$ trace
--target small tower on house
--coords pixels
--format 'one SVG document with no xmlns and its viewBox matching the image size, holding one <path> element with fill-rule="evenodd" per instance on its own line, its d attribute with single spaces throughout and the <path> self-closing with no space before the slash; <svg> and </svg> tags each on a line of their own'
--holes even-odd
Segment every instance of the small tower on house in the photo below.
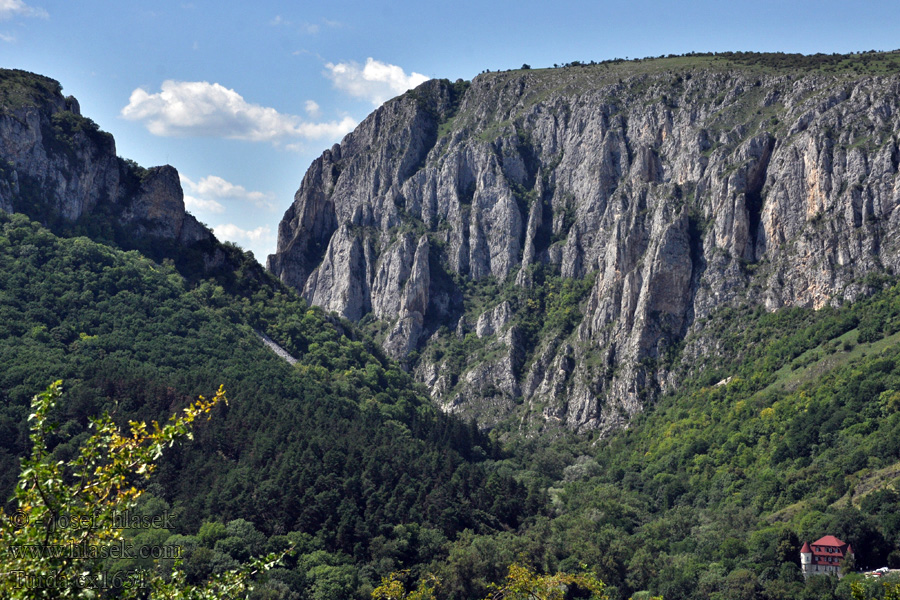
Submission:
<svg viewBox="0 0 900 600">
<path fill-rule="evenodd" d="M 808 543 L 805 541 L 800 551 L 801 567 L 801 572 L 806 579 L 811 574 L 813 553 Z"/>
</svg>

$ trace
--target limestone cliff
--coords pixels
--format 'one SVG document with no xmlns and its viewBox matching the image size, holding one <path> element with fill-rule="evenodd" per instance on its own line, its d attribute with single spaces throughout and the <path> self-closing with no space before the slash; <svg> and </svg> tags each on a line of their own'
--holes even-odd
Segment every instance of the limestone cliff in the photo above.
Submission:
<svg viewBox="0 0 900 600">
<path fill-rule="evenodd" d="M 94 122 L 81 116 L 78 103 L 73 97 L 63 97 L 59 83 L 48 78 L 20 71 L 0 70 L 0 210 L 22 212 L 51 226 L 70 227 L 79 224 L 89 229 L 107 220 L 120 229 L 124 238 L 163 241 L 185 247 L 214 240 L 211 232 L 185 211 L 182 189 L 177 171 L 169 166 L 143 169 L 132 162 L 117 157 L 113 137 L 99 130 Z"/>
<path fill-rule="evenodd" d="M 889 54 L 878 75 L 855 69 L 774 68 L 744 65 L 712 56 L 482 74 L 469 84 L 432 80 L 382 106 L 311 166 L 279 228 L 278 253 L 269 257 L 268 268 L 313 302 L 374 327 L 388 352 L 406 360 L 444 408 L 471 414 L 488 426 L 514 417 L 524 424 L 605 430 L 621 426 L 649 400 L 678 381 L 668 370 L 686 334 L 701 330 L 702 319 L 724 305 L 751 302 L 773 310 L 787 306 L 817 307 L 853 299 L 865 291 L 859 279 L 871 272 L 897 272 L 900 265 L 900 150 L 900 70 Z M 551 330 L 540 322 L 557 316 L 549 296 L 529 305 L 525 291 L 541 285 L 544 292 L 570 279 L 593 282 L 577 306 L 577 328 Z M 467 340 L 463 347 L 478 349 L 454 364 L 446 355 L 455 340 Z"/>
</svg>

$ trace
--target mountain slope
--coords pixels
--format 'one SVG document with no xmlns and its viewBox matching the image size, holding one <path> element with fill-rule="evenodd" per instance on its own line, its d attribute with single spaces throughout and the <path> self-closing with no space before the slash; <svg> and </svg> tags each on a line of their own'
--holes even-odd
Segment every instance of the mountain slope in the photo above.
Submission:
<svg viewBox="0 0 900 600">
<path fill-rule="evenodd" d="M 399 569 L 438 574 L 442 599 L 482 598 L 515 560 L 547 572 L 587 568 L 609 584 L 613 599 L 646 589 L 669 598 L 849 598 L 849 578 L 802 581 L 795 563 L 799 544 L 831 533 L 854 544 L 862 566 L 900 565 L 898 473 L 900 462 L 900 291 L 891 275 L 893 211 L 856 222 L 847 211 L 805 220 L 797 237 L 751 261 L 711 248 L 720 214 L 697 190 L 635 206 L 618 184 L 625 246 L 601 249 L 642 264 L 631 276 L 645 302 L 662 302 L 678 285 L 676 265 L 686 259 L 676 229 L 686 218 L 690 267 L 701 266 L 681 332 L 661 326 L 672 321 L 635 318 L 625 336 L 659 336 L 667 342 L 630 368 L 658 378 L 638 391 L 657 400 L 620 431 L 556 432 L 555 439 L 508 435 L 504 453 L 477 427 L 437 411 L 421 388 L 354 325 L 312 306 L 233 246 L 192 244 L 139 231 L 110 203 L 71 222 L 58 211 L 74 201 L 51 184 L 45 195 L 15 198 L 62 236 L 21 215 L 0 213 L 0 489 L 9 489 L 26 442 L 27 399 L 56 377 L 65 378 L 67 403 L 60 408 L 53 456 L 64 461 L 86 433 L 87 417 L 109 409 L 118 420 L 163 418 L 192 398 L 224 383 L 232 401 L 166 459 L 141 510 L 177 514 L 177 531 L 154 531 L 151 543 L 183 546 L 190 576 L 199 578 L 257 553 L 296 545 L 299 556 L 265 582 L 259 594 L 273 598 L 367 597 L 381 576 Z M 592 372 L 608 384 L 628 378 L 627 364 L 584 335 L 617 337 L 624 324 L 614 320 L 598 333 L 586 324 L 604 283 L 617 274 L 559 261 L 592 213 L 590 203 L 556 212 L 549 198 L 512 185 L 515 155 L 506 153 L 495 183 L 510 186 L 519 214 L 536 215 L 528 268 L 511 267 L 506 277 L 455 273 L 446 260 L 456 220 L 432 228 L 410 216 L 414 203 L 400 205 L 386 235 L 368 220 L 379 213 L 365 203 L 341 226 L 337 214 L 353 200 L 317 188 L 387 177 L 425 178 L 435 164 L 399 158 L 393 175 L 368 167 L 424 145 L 466 141 L 468 85 L 435 82 L 386 106 L 400 112 L 430 107 L 425 91 L 439 108 L 415 117 L 409 130 L 380 121 L 404 142 L 378 155 L 376 141 L 350 161 L 351 137 L 308 175 L 292 213 L 307 228 L 292 242 L 304 248 L 307 292 L 372 303 L 359 322 L 424 378 L 430 369 L 445 379 L 454 409 L 511 430 L 555 426 L 562 400 Z M 722 72 L 795 81 L 846 81 L 861 88 L 894 83 L 892 56 L 804 58 L 802 67 L 752 55 L 732 57 Z M 661 78 L 660 68 L 721 68 L 711 56 L 491 76 L 503 81 L 525 75 L 576 87 L 597 68 L 615 78 Z M 772 308 L 764 303 L 811 273 L 841 292 L 822 306 Z M 801 241 L 852 249 L 859 261 L 842 265 L 817 255 L 791 266 Z M 485 178 L 460 196 L 488 235 Z M 56 83 L 30 74 L 11 96 L 41 97 Z M 848 198 L 867 198 L 887 185 L 873 167 Z M 256 332 L 264 332 L 299 361 L 294 368 L 264 345 Z M 93 162 L 68 174 L 48 169 L 45 181 L 83 181 Z M 832 144 L 831 157 L 873 156 L 865 141 L 850 149 Z M 648 288 L 641 282 L 647 262 L 667 277 Z M 130 231 L 155 259 L 123 250 Z M 667 190 L 674 183 L 626 183 L 626 189 Z M 26 160 L 4 174 L 7 184 L 27 172 Z M 404 347 L 417 325 L 428 339 Z M 31 150 L 39 154 L 61 134 L 56 131 Z M 634 236 L 657 251 L 634 254 Z M 835 140 L 856 129 L 852 123 L 829 134 Z M 728 163 L 726 180 L 748 166 Z M 845 211 L 846 190 L 830 197 Z M 894 132 L 876 155 L 897 146 Z M 654 241 L 651 224 L 662 222 L 662 238 Z M 771 148 L 767 182 L 781 142 Z M 774 197 L 763 189 L 761 216 Z M 833 106 L 854 107 L 853 94 Z M 563 142 L 578 130 L 558 129 Z M 292 265 L 287 252 L 272 264 Z M 479 134 L 487 141 L 505 126 Z M 319 225 L 331 238 L 311 236 Z M 342 182 L 343 169 L 361 169 Z M 731 300 L 712 301 L 715 289 Z"/>
<path fill-rule="evenodd" d="M 870 293 L 857 282 L 868 273 L 893 272 L 900 260 L 898 238 L 900 93 L 900 65 L 896 53 L 832 57 L 746 55 L 685 57 L 484 74 L 470 82 L 431 81 L 385 104 L 311 166 L 279 228 L 278 250 L 267 262 L 271 271 L 314 303 L 371 326 L 391 356 L 404 357 L 443 408 L 479 418 L 480 424 L 531 429 L 563 427 L 609 431 L 624 424 L 651 399 L 679 384 L 668 367 L 686 335 L 699 332 L 701 321 L 719 307 L 747 302 L 773 310 L 788 306 L 820 307 Z M 562 329 L 543 329 L 541 312 L 558 301 L 547 295 L 570 279 L 591 279 L 589 291 L 567 295 L 563 307 L 584 317 Z M 445 356 L 456 347 L 466 360 Z"/>
<path fill-rule="evenodd" d="M 484 532 L 514 528 L 525 516 L 526 488 L 490 467 L 491 441 L 463 423 L 438 412 L 403 373 L 364 341 L 352 341 L 346 329 L 274 283 L 256 291 L 251 299 L 236 298 L 210 279 L 193 288 L 170 266 L 161 266 L 134 252 L 124 253 L 83 238 L 60 238 L 21 215 L 0 215 L 0 482 L 8 497 L 21 455 L 28 449 L 27 410 L 32 392 L 54 379 L 63 377 L 67 401 L 56 416 L 59 432 L 51 444 L 56 459 L 67 459 L 87 433 L 90 417 L 109 410 L 124 427 L 130 419 L 162 419 L 200 394 L 224 384 L 232 401 L 196 432 L 196 440 L 168 454 L 148 490 L 174 507 L 179 533 L 196 533 L 203 522 L 246 520 L 266 536 L 305 534 L 307 552 L 328 552 L 352 567 L 354 586 L 378 581 L 373 571 L 414 565 L 419 542 L 408 540 L 410 554 L 399 563 L 387 562 L 358 580 L 359 568 L 376 560 L 379 544 L 398 527 L 422 528 L 422 552 L 438 553 L 442 544 L 466 528 Z M 264 345 L 253 328 L 267 331 L 300 360 L 294 368 Z"/>
<path fill-rule="evenodd" d="M 183 458 L 206 466 L 196 472 L 223 471 L 209 481 L 194 475 L 178 484 L 192 491 L 181 499 L 200 503 L 197 514 L 233 514 L 271 522 L 267 528 L 294 529 L 284 502 L 276 515 L 258 512 L 239 494 L 230 494 L 227 501 L 210 503 L 216 510 L 203 509 L 199 490 L 215 494 L 223 492 L 219 478 L 250 460 L 255 466 L 242 485 L 262 484 L 287 462 L 297 469 L 292 478 L 315 473 L 314 479 L 330 472 L 319 461 L 329 448 L 368 438 L 370 455 L 338 466 L 354 470 L 376 459 L 411 473 L 429 452 L 448 453 L 454 471 L 463 455 L 472 454 L 471 444 L 487 444 L 464 425 L 437 413 L 411 384 L 410 378 L 359 341 L 354 341 L 301 300 L 276 291 L 260 290 L 252 302 L 237 301 L 211 280 L 191 289 L 171 267 L 161 267 L 135 253 L 123 253 L 82 238 L 60 239 L 19 215 L 0 215 L 3 294 L 0 303 L 3 316 L 0 389 L 8 412 L 3 428 L 20 433 L 4 436 L 4 447 L 12 457 L 24 451 L 26 420 L 21 416 L 33 391 L 55 377 L 66 378 L 70 403 L 63 418 L 71 432 L 82 430 L 88 417 L 119 404 L 122 416 L 159 419 L 174 405 L 222 383 L 235 401 L 199 435 L 199 443 Z M 249 323 L 273 334 L 301 360 L 294 369 L 261 343 Z M 293 463 L 311 440 L 326 435 L 310 464 Z M 295 489 L 290 486 L 273 490 L 272 503 Z M 387 442 L 394 448 L 382 457 L 378 448 Z"/>
<path fill-rule="evenodd" d="M 219 241 L 185 212 L 177 173 L 170 167 L 146 170 L 116 155 L 112 138 L 78 113 L 76 100 L 63 98 L 57 82 L 19 71 L 0 71 L 0 366 L 0 489 L 8 498 L 18 470 L 18 458 L 28 451 L 28 400 L 53 380 L 64 379 L 66 401 L 54 417 L 60 425 L 50 445 L 57 460 L 67 460 L 87 434 L 89 418 L 108 410 L 123 427 L 131 419 L 162 420 L 194 398 L 224 385 L 231 401 L 198 429 L 194 441 L 173 449 L 148 487 L 146 510 L 166 508 L 176 515 L 176 531 L 153 531 L 186 550 L 188 570 L 198 579 L 263 550 L 296 544 L 302 555 L 271 584 L 271 598 L 318 594 L 339 582 L 343 595 L 364 597 L 382 574 L 427 562 L 465 529 L 483 532 L 510 530 L 540 508 L 542 495 L 492 467 L 497 447 L 473 426 L 438 412 L 414 381 L 348 322 L 329 317 L 262 270 L 252 256 Z M 265 333 L 299 361 L 293 367 L 265 345 L 257 333 Z"/>
</svg>

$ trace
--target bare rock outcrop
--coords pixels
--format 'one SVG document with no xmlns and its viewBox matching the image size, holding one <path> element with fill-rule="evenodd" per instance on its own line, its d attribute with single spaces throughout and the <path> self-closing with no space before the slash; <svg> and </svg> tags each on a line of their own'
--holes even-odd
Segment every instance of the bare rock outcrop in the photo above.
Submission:
<svg viewBox="0 0 900 600">
<path fill-rule="evenodd" d="M 20 71 L 0 70 L 0 81 L 3 91 L 0 106 L 0 210 L 24 213 L 49 225 L 71 225 L 92 220 L 111 218 L 131 237 L 169 240 L 185 247 L 214 240 L 212 233 L 185 210 L 182 190 L 177 171 L 170 166 L 143 169 L 132 162 L 117 157 L 114 139 L 80 114 L 80 107 L 75 97 L 62 97 L 60 84 L 51 79 Z"/>
</svg>

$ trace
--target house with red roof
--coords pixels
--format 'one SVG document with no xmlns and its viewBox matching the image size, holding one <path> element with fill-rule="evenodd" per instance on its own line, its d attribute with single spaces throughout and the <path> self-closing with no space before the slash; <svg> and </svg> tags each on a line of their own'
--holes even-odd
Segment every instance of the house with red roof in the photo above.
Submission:
<svg viewBox="0 0 900 600">
<path fill-rule="evenodd" d="M 845 558 L 853 555 L 852 546 L 831 535 L 826 535 L 811 544 L 804 542 L 800 552 L 802 573 L 806 579 L 811 575 L 832 574 L 842 577 L 841 566 Z"/>
</svg>

